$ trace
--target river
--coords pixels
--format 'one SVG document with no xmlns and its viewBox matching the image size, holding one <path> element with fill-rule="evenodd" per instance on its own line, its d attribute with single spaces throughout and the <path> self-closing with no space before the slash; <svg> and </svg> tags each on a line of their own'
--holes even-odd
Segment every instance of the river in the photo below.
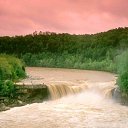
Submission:
<svg viewBox="0 0 128 128">
<path fill-rule="evenodd" d="M 76 70 L 74 69 L 65 69 L 43 68 L 36 68 L 27 68 L 27 72 L 30 77 L 22 82 L 43 83 L 48 84 L 48 88 L 52 90 L 51 96 L 52 100 L 46 101 L 42 103 L 35 103 L 21 107 L 16 107 L 4 112 L 0 112 L 0 128 L 128 128 L 128 108 L 119 104 L 115 102 L 111 99 L 111 91 L 115 86 L 115 75 L 110 73 L 97 71 Z M 80 90 L 79 93 L 70 93 L 72 92 L 67 90 L 66 95 L 63 92 L 63 89 L 67 88 L 68 86 L 70 90 L 73 88 L 73 90 Z M 57 90 L 59 91 L 59 97 L 53 97 L 58 93 Z M 63 88 L 58 87 L 63 85 Z"/>
</svg>

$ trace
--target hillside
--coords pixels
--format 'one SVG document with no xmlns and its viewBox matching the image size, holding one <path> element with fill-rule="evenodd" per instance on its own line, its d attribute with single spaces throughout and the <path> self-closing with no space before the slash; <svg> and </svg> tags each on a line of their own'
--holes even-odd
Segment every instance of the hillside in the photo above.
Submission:
<svg viewBox="0 0 128 128">
<path fill-rule="evenodd" d="M 65 33 L 58 34 L 50 32 L 41 32 L 39 33 L 35 32 L 32 34 L 24 36 L 7 37 L 0 37 L 0 53 L 13 54 L 19 57 L 24 59 L 24 60 L 28 66 L 38 66 L 59 67 L 77 68 L 88 69 L 94 69 L 103 70 L 114 71 L 113 67 L 110 67 L 110 65 L 111 61 L 115 61 L 115 57 L 120 54 L 126 49 L 128 48 L 128 29 L 127 27 L 125 28 L 121 28 L 110 30 L 106 32 L 99 33 L 91 35 L 72 35 Z M 98 66 L 99 61 L 102 66 Z M 89 66 L 93 64 L 94 62 L 94 66 Z M 104 69 L 102 68 L 100 67 L 104 67 Z"/>
</svg>

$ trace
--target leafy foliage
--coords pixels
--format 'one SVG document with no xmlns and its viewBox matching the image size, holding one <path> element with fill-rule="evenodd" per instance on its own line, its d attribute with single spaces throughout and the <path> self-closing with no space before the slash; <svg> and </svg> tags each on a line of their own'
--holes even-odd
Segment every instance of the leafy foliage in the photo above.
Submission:
<svg viewBox="0 0 128 128">
<path fill-rule="evenodd" d="M 118 80 L 117 81 L 121 91 L 122 91 L 123 94 L 128 94 L 128 50 L 124 51 L 123 53 L 117 57 L 117 69 L 118 75 L 119 73 Z"/>
<path fill-rule="evenodd" d="M 14 84 L 11 80 L 7 80 L 5 81 L 0 81 L 0 96 L 11 97 L 9 98 L 14 97 L 16 96 L 16 88 Z"/>
<path fill-rule="evenodd" d="M 7 80 L 7 79 L 11 80 L 15 80 L 21 78 L 25 76 L 25 71 L 23 70 L 25 70 L 24 66 L 20 60 L 12 56 L 4 55 L 0 55 L 0 79 L 3 80 Z"/>
<path fill-rule="evenodd" d="M 85 58 L 83 54 L 73 54 L 65 53 L 61 54 L 55 53 L 53 54 L 49 52 L 42 52 L 44 53 L 37 54 L 33 54 L 29 53 L 24 55 L 23 58 L 23 59 L 26 63 L 27 65 L 32 66 L 49 67 L 59 67 L 70 68 L 85 69 L 100 70 L 111 71 L 115 71 L 115 67 L 113 63 L 109 58 L 107 59 L 97 61 L 90 58 L 89 60 L 89 58 Z"/>
<path fill-rule="evenodd" d="M 24 66 L 20 60 L 12 56 L 4 55 L 0 55 L 0 96 L 6 96 L 11 97 L 15 95 L 15 87 L 13 83 L 13 81 L 17 80 L 21 78 L 24 78 L 26 76 L 24 68 Z"/>
<path fill-rule="evenodd" d="M 128 46 L 128 42 L 127 44 L 128 38 L 128 28 L 117 28 L 119 29 L 114 29 L 107 32 L 100 33 L 92 35 L 72 35 L 65 33 L 58 34 L 54 33 L 47 33 L 41 34 L 43 33 L 36 34 L 32 34 L 24 36 L 6 37 L 0 37 L 0 51 L 1 53 L 14 54 L 19 56 L 20 57 L 24 54 L 29 53 L 36 54 L 44 52 L 59 53 L 61 54 L 62 53 L 66 52 L 71 54 L 74 53 L 83 53 L 86 58 L 90 58 L 98 60 L 99 59 L 103 59 L 105 58 L 108 51 L 109 51 L 111 58 L 114 55 L 113 50 L 115 51 L 115 49 L 122 49 Z"/>
</svg>

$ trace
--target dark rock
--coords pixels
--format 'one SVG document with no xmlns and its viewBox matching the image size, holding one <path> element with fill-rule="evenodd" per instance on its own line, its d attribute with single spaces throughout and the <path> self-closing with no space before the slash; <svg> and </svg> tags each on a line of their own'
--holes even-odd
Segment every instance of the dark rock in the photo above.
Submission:
<svg viewBox="0 0 128 128">
<path fill-rule="evenodd" d="M 23 105 L 23 102 L 21 100 L 17 100 L 18 105 Z"/>
<path fill-rule="evenodd" d="M 122 94 L 119 88 L 118 87 L 114 89 L 112 95 L 113 93 L 113 99 L 117 102 L 123 105 L 128 105 L 128 96 L 126 96 L 122 95 Z"/>
<path fill-rule="evenodd" d="M 11 108 L 7 106 L 3 103 L 1 103 L 0 106 L 0 111 L 10 110 L 9 109 Z"/>
</svg>

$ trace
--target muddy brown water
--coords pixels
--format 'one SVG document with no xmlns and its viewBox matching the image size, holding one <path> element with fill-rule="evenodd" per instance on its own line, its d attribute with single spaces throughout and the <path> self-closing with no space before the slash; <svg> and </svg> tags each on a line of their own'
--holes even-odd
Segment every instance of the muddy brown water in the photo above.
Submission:
<svg viewBox="0 0 128 128">
<path fill-rule="evenodd" d="M 76 70 L 74 69 L 65 69 L 43 68 L 31 68 L 27 68 L 27 72 L 30 77 L 21 82 L 28 83 L 44 83 L 48 85 L 51 95 L 51 99 L 55 100 L 46 101 L 42 103 L 36 103 L 28 105 L 21 107 L 16 107 L 4 112 L 0 112 L 0 128 L 128 128 L 128 107 L 119 104 L 114 102 L 111 98 L 111 91 L 115 86 L 115 75 L 110 73 L 97 71 Z"/>
</svg>

